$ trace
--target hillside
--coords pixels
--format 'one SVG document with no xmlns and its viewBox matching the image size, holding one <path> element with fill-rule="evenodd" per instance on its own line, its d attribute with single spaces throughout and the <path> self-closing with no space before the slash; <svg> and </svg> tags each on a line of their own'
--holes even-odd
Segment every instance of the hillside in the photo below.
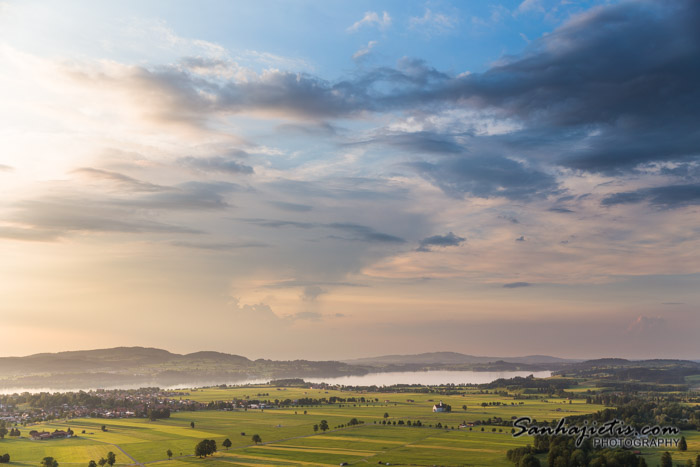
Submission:
<svg viewBox="0 0 700 467">
<path fill-rule="evenodd" d="M 205 351 L 182 355 L 160 349 L 139 347 L 117 347 L 119 348 L 35 354 L 23 357 L 0 357 L 0 388 L 79 388 L 141 386 L 168 386 L 184 384 L 214 384 L 247 380 L 313 376 L 329 377 L 366 374 L 367 369 L 333 361 L 321 361 L 315 362 L 302 360 L 288 361 L 259 360 L 252 361 L 242 356 L 210 351 Z"/>
<path fill-rule="evenodd" d="M 425 365 L 433 365 L 462 364 L 466 365 L 483 364 L 499 362 L 534 365 L 549 364 L 572 363 L 580 360 L 564 359 L 550 356 L 536 355 L 521 357 L 496 357 L 476 356 L 452 352 L 431 352 L 411 355 L 388 355 L 375 357 L 347 360 L 344 362 L 353 365 L 383 366 L 394 365 L 412 365 L 416 364 Z"/>
</svg>

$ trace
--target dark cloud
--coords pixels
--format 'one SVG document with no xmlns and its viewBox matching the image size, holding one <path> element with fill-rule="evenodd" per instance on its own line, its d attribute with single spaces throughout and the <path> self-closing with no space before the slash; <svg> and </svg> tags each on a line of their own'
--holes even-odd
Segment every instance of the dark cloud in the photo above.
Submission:
<svg viewBox="0 0 700 467">
<path fill-rule="evenodd" d="M 88 167 L 75 169 L 72 173 L 81 175 L 95 180 L 111 182 L 121 189 L 129 191 L 157 192 L 170 190 L 170 188 L 139 180 L 117 172 L 110 171 Z"/>
<path fill-rule="evenodd" d="M 483 198 L 502 197 L 514 200 L 519 200 L 537 197 L 542 197 L 558 192 L 558 184 L 553 176 L 541 171 L 528 167 L 524 163 L 503 157 L 497 156 L 463 156 L 445 158 L 435 162 L 418 162 L 409 164 L 424 177 L 442 189 L 448 195 L 461 198 L 466 194 Z"/>
<path fill-rule="evenodd" d="M 503 215 L 499 215 L 498 217 L 505 220 L 509 221 L 509 222 L 514 224 L 518 224 L 520 223 L 518 219 L 517 218 L 513 216 Z"/>
<path fill-rule="evenodd" d="M 295 227 L 304 229 L 321 228 L 330 229 L 338 231 L 346 236 L 340 237 L 334 237 L 346 240 L 354 240 L 375 243 L 394 243 L 398 244 L 405 243 L 404 239 L 396 236 L 377 231 L 370 227 L 358 224 L 350 223 L 310 223 L 280 220 L 252 219 L 240 219 L 242 220 L 262 226 L 275 228 L 286 227 Z"/>
<path fill-rule="evenodd" d="M 465 152 L 464 146 L 457 141 L 454 135 L 446 135 L 434 132 L 420 131 L 421 132 L 403 133 L 389 133 L 376 136 L 372 139 L 350 144 L 354 145 L 382 144 L 394 147 L 403 151 L 418 153 L 422 154 L 426 153 L 431 154 L 461 154 Z"/>
<path fill-rule="evenodd" d="M 696 184 L 678 185 L 674 185 L 640 189 L 635 191 L 616 193 L 608 196 L 602 200 L 602 205 L 608 206 L 646 202 L 657 207 L 667 209 L 700 204 L 700 184 Z"/>
<path fill-rule="evenodd" d="M 278 125 L 277 129 L 282 132 L 299 134 L 305 136 L 332 136 L 338 134 L 338 129 L 334 126 L 327 122 L 312 122 L 314 123 L 302 124 L 298 124 L 290 123 Z"/>
<path fill-rule="evenodd" d="M 314 208 L 309 205 L 294 203 L 278 201 L 270 201 L 269 203 L 274 206 L 282 210 L 296 212 L 306 212 L 310 211 Z"/>
<path fill-rule="evenodd" d="M 226 193 L 244 190 L 240 185 L 226 182 L 207 182 L 191 181 L 173 186 L 169 191 L 150 194 L 128 199 L 114 201 L 115 204 L 146 209 L 181 210 L 222 210 L 230 207 L 225 198 Z"/>
<path fill-rule="evenodd" d="M 176 242 L 171 242 L 172 245 L 187 248 L 215 251 L 225 251 L 249 248 L 260 248 L 269 247 L 267 243 L 253 241 L 241 242 L 222 242 L 222 243 L 206 242 L 174 241 Z"/>
<path fill-rule="evenodd" d="M 512 283 L 507 283 L 502 286 L 505 288 L 518 288 L 529 287 L 533 286 L 533 284 L 526 282 L 514 282 Z"/>
<path fill-rule="evenodd" d="M 520 242 L 525 242 L 525 237 L 521 235 L 521 236 L 515 239 L 515 241 Z"/>
<path fill-rule="evenodd" d="M 24 201 L 18 204 L 19 212 L 12 216 L 12 220 L 35 229 L 53 232 L 67 233 L 81 231 L 102 232 L 143 233 L 149 232 L 160 233 L 201 233 L 191 228 L 161 223 L 145 217 L 140 217 L 131 211 L 118 208 L 106 202 L 101 202 L 88 198 L 66 197 L 54 197 L 56 196 Z"/>
<path fill-rule="evenodd" d="M 37 228 L 31 228 L 11 226 L 0 226 L 0 238 L 15 240 L 26 241 L 49 242 L 59 240 L 63 233 L 55 230 Z"/>
<path fill-rule="evenodd" d="M 328 119 L 353 117 L 370 112 L 408 111 L 417 112 L 446 108 L 487 109 L 497 118 L 511 118 L 522 124 L 522 129 L 500 139 L 519 148 L 571 168 L 595 172 L 613 172 L 632 169 L 641 163 L 674 160 L 698 156 L 700 115 L 697 109 L 700 104 L 700 3 L 694 0 L 660 1 L 624 2 L 594 8 L 573 18 L 552 32 L 533 42 L 522 55 L 504 58 L 485 72 L 454 76 L 436 70 L 420 60 L 402 59 L 395 68 L 377 67 L 333 83 L 309 74 L 273 70 L 241 82 L 222 74 L 197 73 L 198 69 L 215 70 L 229 65 L 215 59 L 187 58 L 176 66 L 149 69 L 133 66 L 130 76 L 118 81 L 102 74 L 88 75 L 75 71 L 71 75 L 87 81 L 109 80 L 129 87 L 131 94 L 148 105 L 148 114 L 161 119 L 186 120 L 201 124 L 210 116 L 225 113 L 266 113 L 316 122 L 322 129 Z M 412 151 L 459 152 L 459 148 L 450 144 L 449 138 L 420 135 L 387 135 L 380 138 L 386 143 Z"/>
<path fill-rule="evenodd" d="M 309 285 L 304 288 L 302 295 L 302 299 L 306 301 L 314 301 L 321 295 L 327 293 L 326 290 L 316 285 Z"/>
<path fill-rule="evenodd" d="M 502 59 L 484 72 L 455 76 L 434 69 L 421 60 L 403 59 L 394 67 L 368 68 L 335 83 L 309 74 L 272 70 L 241 82 L 220 71 L 233 66 L 216 59 L 188 58 L 176 65 L 149 69 L 137 66 L 119 80 L 102 73 L 70 73 L 77 79 L 98 84 L 127 87 L 130 95 L 143 104 L 143 112 L 152 118 L 206 126 L 210 117 L 228 114 L 264 114 L 305 121 L 306 125 L 291 124 L 281 130 L 334 133 L 328 120 L 385 112 L 434 115 L 443 110 L 486 111 L 491 118 L 516 122 L 519 129 L 500 135 L 447 134 L 439 130 L 399 133 L 385 132 L 358 144 L 385 144 L 406 152 L 445 157 L 412 164 L 420 174 L 452 196 L 503 197 L 514 200 L 557 194 L 557 183 L 545 165 L 613 175 L 632 172 L 644 164 L 697 161 L 700 145 L 700 86 L 700 2 L 689 0 L 669 2 L 651 0 L 600 6 L 573 17 L 563 25 L 531 43 L 523 54 Z M 252 173 L 252 168 L 236 160 L 218 157 L 185 160 L 196 168 L 231 173 Z M 377 196 L 382 190 L 326 190 L 326 194 L 344 197 Z M 508 149 L 492 156 L 479 150 L 486 142 Z M 691 165 L 662 169 L 692 176 L 698 171 Z"/>
<path fill-rule="evenodd" d="M 356 177 L 329 177 L 321 181 L 304 181 L 285 179 L 276 180 L 267 184 L 272 188 L 294 197 L 325 198 L 336 200 L 368 200 L 372 201 L 405 199 L 409 194 L 408 190 L 402 187 L 397 187 L 380 178 Z"/>
<path fill-rule="evenodd" d="M 215 156 L 213 157 L 188 157 L 180 158 L 179 161 L 184 166 L 206 172 L 224 173 L 233 174 L 253 174 L 255 169 L 238 161 L 228 158 L 220 156 Z"/>
<path fill-rule="evenodd" d="M 573 213 L 574 211 L 570 209 L 562 207 L 553 207 L 548 209 L 548 211 L 552 212 L 563 213 Z"/>
<path fill-rule="evenodd" d="M 293 227 L 305 229 L 309 229 L 320 226 L 320 224 L 281 220 L 275 220 L 252 218 L 244 218 L 240 220 L 258 225 L 265 227 L 275 228 L 286 227 Z"/>
<path fill-rule="evenodd" d="M 417 250 L 424 252 L 431 251 L 429 247 L 439 247 L 458 246 L 466 240 L 465 238 L 456 235 L 452 232 L 450 232 L 445 235 L 438 235 L 432 236 L 425 238 L 421 241 Z"/>
<path fill-rule="evenodd" d="M 405 243 L 405 240 L 399 237 L 377 231 L 369 227 L 363 225 L 347 223 L 332 223 L 330 224 L 326 224 L 327 227 L 338 230 L 350 236 L 346 239 L 370 242 L 389 243 L 396 243 L 398 244 Z"/>
</svg>

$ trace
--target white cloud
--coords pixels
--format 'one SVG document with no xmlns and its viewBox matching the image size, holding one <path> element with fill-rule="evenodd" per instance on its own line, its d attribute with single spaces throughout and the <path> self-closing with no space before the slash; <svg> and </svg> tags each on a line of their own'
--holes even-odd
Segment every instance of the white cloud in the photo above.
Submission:
<svg viewBox="0 0 700 467">
<path fill-rule="evenodd" d="M 426 9 L 424 15 L 421 17 L 411 17 L 409 21 L 409 27 L 413 29 L 420 29 L 427 33 L 445 33 L 453 29 L 457 23 L 457 19 L 442 13 L 433 13 L 430 9 Z"/>
<path fill-rule="evenodd" d="M 377 12 L 369 11 L 365 13 L 363 18 L 355 23 L 346 30 L 349 32 L 356 32 L 362 27 L 366 25 L 374 25 L 382 29 L 390 26 L 392 21 L 392 20 L 388 12 L 384 11 L 381 17 Z"/>
<path fill-rule="evenodd" d="M 519 6 L 517 11 L 521 13 L 535 11 L 545 11 L 541 3 L 541 0 L 524 0 Z"/>
<path fill-rule="evenodd" d="M 369 54 L 370 52 L 378 43 L 377 41 L 369 41 L 367 45 L 366 46 L 361 48 L 355 52 L 352 56 L 353 60 L 357 60 Z"/>
</svg>

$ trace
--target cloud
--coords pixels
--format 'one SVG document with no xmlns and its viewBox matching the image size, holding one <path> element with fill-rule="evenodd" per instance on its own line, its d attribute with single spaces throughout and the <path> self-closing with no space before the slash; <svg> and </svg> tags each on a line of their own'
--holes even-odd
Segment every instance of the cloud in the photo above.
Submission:
<svg viewBox="0 0 700 467">
<path fill-rule="evenodd" d="M 449 234 L 443 235 L 437 235 L 428 237 L 421 240 L 420 244 L 416 251 L 420 251 L 424 252 L 431 251 L 429 247 L 439 247 L 458 246 L 462 244 L 466 239 L 462 237 L 456 235 L 452 232 L 447 233 Z"/>
<path fill-rule="evenodd" d="M 354 24 L 347 28 L 347 32 L 355 32 L 364 26 L 375 26 L 381 29 L 388 28 L 391 24 L 392 20 L 388 12 L 384 11 L 381 16 L 377 12 L 373 11 L 369 11 L 365 13 L 362 19 L 354 23 Z"/>
<path fill-rule="evenodd" d="M 524 236 L 521 235 L 521 236 L 515 239 L 515 241 L 520 242 L 524 242 L 526 241 Z"/>
<path fill-rule="evenodd" d="M 0 164 L 0 172 L 10 172 L 14 170 L 14 168 L 10 166 L 2 164 Z"/>
<path fill-rule="evenodd" d="M 426 8 L 424 15 L 421 17 L 409 17 L 409 28 L 423 32 L 427 34 L 444 34 L 454 29 L 458 20 L 453 16 L 449 16 L 442 13 L 436 13 Z"/>
<path fill-rule="evenodd" d="M 633 191 L 615 193 L 607 196 L 601 202 L 603 206 L 609 206 L 647 202 L 654 206 L 665 209 L 676 208 L 700 204 L 700 183 L 695 184 L 673 185 L 650 188 L 645 188 Z"/>
<path fill-rule="evenodd" d="M 241 186 L 233 183 L 216 181 L 208 182 L 190 181 L 175 185 L 168 191 L 149 194 L 127 199 L 115 200 L 111 201 L 117 205 L 141 208 L 182 211 L 193 210 L 223 210 L 232 206 L 225 199 L 226 193 L 242 190 Z"/>
<path fill-rule="evenodd" d="M 502 286 L 505 288 L 511 288 L 509 289 L 516 288 L 530 287 L 534 285 L 533 284 L 526 282 L 513 282 L 511 283 L 507 283 Z"/>
<path fill-rule="evenodd" d="M 308 212 L 313 210 L 313 206 L 303 204 L 286 202 L 278 201 L 271 201 L 268 203 L 282 210 L 294 212 Z"/>
<path fill-rule="evenodd" d="M 295 320 L 319 321 L 321 321 L 323 317 L 322 313 L 306 311 L 304 312 L 300 312 L 290 316 L 290 319 Z"/>
<path fill-rule="evenodd" d="M 180 163 L 188 167 L 207 172 L 234 174 L 253 174 L 255 169 L 238 161 L 220 156 L 206 157 L 193 157 L 189 156 L 178 159 Z"/>
<path fill-rule="evenodd" d="M 87 167 L 74 170 L 71 173 L 80 175 L 90 179 L 110 182 L 122 190 L 141 192 L 157 192 L 170 190 L 170 188 L 146 182 L 141 181 L 120 173 Z"/>
<path fill-rule="evenodd" d="M 353 60 L 358 60 L 364 57 L 370 53 L 370 51 L 379 43 L 376 41 L 369 41 L 367 45 L 357 50 L 352 56 Z"/>
<path fill-rule="evenodd" d="M 241 219 L 264 227 L 280 228 L 281 227 L 293 227 L 305 229 L 317 229 L 321 228 L 334 230 L 339 232 L 345 236 L 340 237 L 336 236 L 333 238 L 340 238 L 346 240 L 352 240 L 373 243 L 378 243 L 401 244 L 407 242 L 403 238 L 377 231 L 370 227 L 363 225 L 351 223 L 313 223 L 292 221 L 280 220 L 254 219 Z"/>
<path fill-rule="evenodd" d="M 390 243 L 399 244 L 407 242 L 402 238 L 377 231 L 369 227 L 363 225 L 348 223 L 331 223 L 326 225 L 327 227 L 338 230 L 348 235 L 345 239 L 362 241 L 376 243 Z"/>
<path fill-rule="evenodd" d="M 573 213 L 574 211 L 570 209 L 562 207 L 551 207 L 553 208 L 549 208 L 548 211 L 553 212 L 562 213 L 566 214 L 567 213 Z"/>
<path fill-rule="evenodd" d="M 544 9 L 542 5 L 542 0 L 524 0 L 519 4 L 517 11 L 522 13 L 527 12 L 535 11 L 544 12 Z"/>
<path fill-rule="evenodd" d="M 321 295 L 327 293 L 326 290 L 316 285 L 309 285 L 304 288 L 302 296 L 302 299 L 306 301 L 314 301 Z"/>
<path fill-rule="evenodd" d="M 263 248 L 271 246 L 262 242 L 253 241 L 231 242 L 213 243 L 215 242 L 201 242 L 179 241 L 170 242 L 172 245 L 187 248 L 214 251 L 225 251 L 250 248 Z"/>
<path fill-rule="evenodd" d="M 77 232 L 166 233 L 199 233 L 199 231 L 191 228 L 162 223 L 110 204 L 85 197 L 52 196 L 23 201 L 17 204 L 19 211 L 11 217 L 13 221 L 39 231 L 49 232 L 52 237 Z M 26 233 L 31 236 L 30 231 Z"/>
<path fill-rule="evenodd" d="M 671 2 L 626 2 L 594 8 L 575 16 L 549 34 L 533 41 L 523 54 L 499 60 L 483 73 L 452 75 L 438 71 L 417 60 L 403 59 L 394 67 L 379 67 L 332 82 L 310 74 L 269 69 L 261 73 L 247 72 L 233 76 L 202 74 L 199 69 L 180 65 L 153 67 L 94 64 L 94 70 L 66 69 L 66 73 L 83 85 L 113 90 L 133 101 L 145 117 L 161 122 L 180 122 L 206 127 L 208 121 L 230 114 L 249 114 L 319 122 L 334 118 L 357 117 L 373 113 L 404 111 L 416 113 L 446 109 L 489 110 L 501 119 L 515 121 L 520 128 L 491 139 L 480 137 L 478 141 L 497 141 L 509 147 L 508 154 L 587 172 L 611 174 L 632 171 L 641 164 L 662 161 L 680 162 L 698 156 L 700 115 L 696 110 L 700 104 L 700 65 L 700 38 L 694 33 L 700 20 L 700 3 L 690 0 Z M 355 30 L 365 25 L 389 25 L 390 16 L 369 12 L 349 29 Z M 525 2 L 522 8 L 535 6 L 532 2 Z"/>
<path fill-rule="evenodd" d="M 419 162 L 408 164 L 422 176 L 442 189 L 446 194 L 458 198 L 468 195 L 484 198 L 502 197 L 513 200 L 521 200 L 547 196 L 558 192 L 558 184 L 554 176 L 527 166 L 522 162 L 498 156 L 466 156 L 450 157 L 433 162 Z"/>
<path fill-rule="evenodd" d="M 62 232 L 50 229 L 34 228 L 20 227 L 9 225 L 0 225 L 0 238 L 23 241 L 50 242 L 59 240 L 62 236 Z"/>
</svg>

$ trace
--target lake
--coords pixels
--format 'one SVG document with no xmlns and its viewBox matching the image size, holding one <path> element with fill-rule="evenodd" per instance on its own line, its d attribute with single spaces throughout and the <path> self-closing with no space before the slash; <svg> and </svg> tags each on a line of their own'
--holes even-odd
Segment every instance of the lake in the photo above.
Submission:
<svg viewBox="0 0 700 467">
<path fill-rule="evenodd" d="M 323 382 L 334 385 L 361 386 L 387 386 L 397 384 L 418 384 L 422 385 L 459 384 L 486 384 L 500 378 L 527 377 L 532 374 L 535 378 L 543 378 L 551 376 L 552 371 L 497 371 L 493 372 L 485 371 L 446 371 L 391 372 L 374 373 L 358 376 L 328 377 L 303 377 L 305 381 L 315 383 Z M 256 384 L 265 384 L 269 379 L 259 379 L 238 380 L 240 381 L 210 381 L 188 382 L 175 386 L 159 386 L 164 389 L 190 388 L 225 384 L 235 385 Z M 80 390 L 86 391 L 99 388 L 75 388 L 71 389 L 57 388 L 33 388 L 9 387 L 0 389 L 0 394 L 7 394 L 27 392 L 31 393 L 48 392 L 76 392 Z M 158 386 L 157 383 L 145 383 L 138 385 L 129 385 L 102 387 L 102 389 L 135 389 L 148 386 Z"/>
</svg>

